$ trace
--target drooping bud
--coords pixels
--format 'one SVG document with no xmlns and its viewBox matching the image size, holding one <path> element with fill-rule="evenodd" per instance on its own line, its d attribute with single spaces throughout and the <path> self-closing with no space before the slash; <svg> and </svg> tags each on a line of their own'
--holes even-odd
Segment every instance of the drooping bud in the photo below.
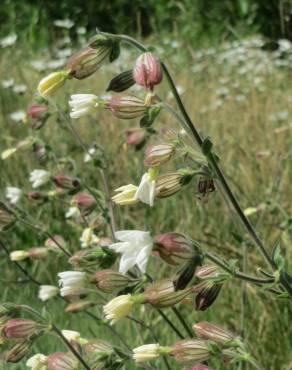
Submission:
<svg viewBox="0 0 292 370">
<path fill-rule="evenodd" d="M 139 56 L 136 61 L 134 68 L 133 73 L 134 78 L 137 84 L 142 86 L 148 90 L 153 90 L 153 87 L 158 84 L 162 81 L 163 75 L 161 65 L 159 61 L 155 57 L 152 53 L 146 52 Z"/>
<path fill-rule="evenodd" d="M 218 296 L 222 287 L 223 283 L 216 283 L 209 281 L 204 281 L 204 282 L 197 285 L 193 288 L 193 292 L 197 293 L 195 303 L 196 301 L 196 310 L 203 311 L 204 311 L 212 305 Z"/>
<path fill-rule="evenodd" d="M 91 282 L 95 284 L 98 289 L 105 293 L 111 293 L 117 290 L 119 290 L 123 289 L 129 285 L 132 281 L 132 279 L 125 275 L 109 269 L 105 269 L 107 270 L 102 270 L 95 273 L 93 277 L 91 278 Z"/>
<path fill-rule="evenodd" d="M 78 208 L 82 214 L 82 215 L 86 216 L 90 214 L 95 208 L 97 204 L 95 199 L 91 194 L 85 193 L 80 193 L 76 195 L 75 195 L 72 200 L 71 202 L 72 206 L 74 206 L 78 207 Z"/>
<path fill-rule="evenodd" d="M 191 179 L 189 176 L 185 175 L 178 171 L 178 172 L 169 173 L 162 175 L 158 176 L 157 180 L 156 189 L 156 197 L 159 198 L 165 198 L 175 194 L 176 193 L 182 189 L 182 187 L 191 181 Z"/>
<path fill-rule="evenodd" d="M 104 46 L 98 48 L 86 47 L 72 55 L 68 61 L 66 67 L 70 72 L 70 76 L 80 80 L 86 78 L 90 76 L 100 68 L 108 59 L 109 55 L 111 51 L 111 47 Z"/>
<path fill-rule="evenodd" d="M 191 259 L 194 255 L 195 250 L 192 241 L 182 234 L 173 232 L 162 234 L 155 236 L 155 251 L 158 252 L 160 258 L 161 258 L 167 263 L 174 266 L 180 265 Z"/>
<path fill-rule="evenodd" d="M 48 195 L 46 193 L 37 191 L 31 191 L 26 193 L 26 196 L 30 201 L 38 203 L 43 203 L 47 201 L 48 199 Z"/>
<path fill-rule="evenodd" d="M 109 58 L 109 62 L 112 62 L 118 58 L 120 53 L 120 40 L 114 37 L 100 34 L 98 34 L 92 38 L 89 44 L 90 47 L 97 49 L 108 48 L 110 49 Z"/>
<path fill-rule="evenodd" d="M 175 360 L 180 363 L 184 363 L 186 364 L 193 363 L 199 361 L 205 361 L 210 357 L 211 353 L 210 348 L 207 341 L 199 340 L 185 340 L 175 343 L 172 347 L 171 355 L 174 356 Z"/>
<path fill-rule="evenodd" d="M 125 185 L 120 187 L 114 190 L 119 194 L 117 194 L 112 197 L 112 201 L 116 204 L 121 205 L 127 205 L 134 204 L 138 202 L 138 199 L 136 198 L 136 194 L 138 187 L 134 185 L 130 184 L 129 185 Z"/>
<path fill-rule="evenodd" d="M 41 259 L 46 258 L 49 252 L 49 250 L 47 248 L 43 247 L 34 247 L 36 248 L 32 248 L 27 251 L 28 253 L 28 257 L 30 257 L 32 259 Z"/>
<path fill-rule="evenodd" d="M 79 268 L 83 267 L 87 267 L 94 266 L 102 269 L 111 267 L 114 263 L 116 259 L 116 255 L 113 251 L 106 247 L 95 247 L 75 252 L 69 259 L 69 263 L 74 266 Z"/>
<path fill-rule="evenodd" d="M 37 89 L 39 93 L 42 97 L 46 99 L 52 97 L 57 91 L 60 88 L 64 85 L 66 81 L 69 77 L 69 71 L 57 71 L 59 72 L 54 72 L 50 74 L 41 80 L 38 85 Z"/>
<path fill-rule="evenodd" d="M 209 322 L 201 322 L 193 325 L 193 328 L 198 338 L 202 339 L 211 340 L 218 343 L 225 344 L 232 341 L 238 337 L 234 334 L 216 325 L 208 323 Z"/>
<path fill-rule="evenodd" d="M 3 328 L 3 333 L 6 338 L 13 339 L 28 339 L 37 333 L 38 331 L 39 324 L 32 320 L 24 319 L 11 319 L 6 322 Z"/>
<path fill-rule="evenodd" d="M 81 246 L 83 248 L 87 248 L 95 246 L 99 244 L 100 239 L 95 233 L 93 228 L 92 227 L 88 227 L 84 229 L 80 238 Z"/>
<path fill-rule="evenodd" d="M 56 352 L 56 353 L 49 355 L 47 361 L 47 365 L 49 370 L 76 370 L 78 367 L 78 362 L 76 358 L 70 353 L 60 352 Z"/>
<path fill-rule="evenodd" d="M 126 144 L 133 147 L 137 150 L 139 150 L 145 144 L 146 140 L 146 134 L 144 129 L 137 127 L 139 128 L 130 128 L 126 130 L 125 129 L 126 140 Z"/>
<path fill-rule="evenodd" d="M 35 120 L 35 119 L 39 119 L 43 118 L 44 114 L 48 111 L 48 106 L 43 104 L 31 104 L 27 109 L 27 116 Z"/>
<path fill-rule="evenodd" d="M 84 300 L 80 299 L 82 300 L 75 301 L 71 303 L 65 308 L 65 312 L 72 313 L 76 313 L 84 310 L 95 305 L 95 302 L 88 300 Z"/>
<path fill-rule="evenodd" d="M 63 173 L 60 173 L 53 177 L 53 180 L 57 186 L 63 189 L 72 190 L 77 191 L 80 187 L 80 181 L 77 179 Z"/>
<path fill-rule="evenodd" d="M 148 108 L 143 100 L 133 95 L 127 94 L 122 94 L 111 98 L 105 105 L 106 108 L 110 109 L 114 116 L 118 118 L 125 119 L 133 119 L 138 117 L 142 117 L 146 112 Z"/>
<path fill-rule="evenodd" d="M 150 304 L 154 307 L 159 308 L 169 307 L 174 305 L 183 300 L 186 296 L 190 294 L 191 288 L 183 290 L 175 291 L 173 282 L 169 279 L 164 279 L 166 280 L 159 281 L 152 284 L 145 290 L 144 294 L 146 302 Z"/>
<path fill-rule="evenodd" d="M 13 346 L 10 350 L 5 353 L 4 358 L 5 362 L 10 363 L 16 363 L 22 360 L 30 351 L 32 346 L 32 342 L 30 341 L 25 340 L 25 341 L 20 342 Z"/>
<path fill-rule="evenodd" d="M 166 143 L 164 144 L 160 144 L 151 146 L 147 148 L 144 163 L 146 166 L 151 167 L 160 166 L 168 162 L 174 154 L 175 152 L 175 145 L 173 144 Z"/>
<path fill-rule="evenodd" d="M 105 90 L 107 91 L 122 92 L 126 90 L 136 83 L 133 77 L 133 71 L 131 70 L 127 70 L 129 71 L 125 71 L 116 76 L 111 80 L 107 89 Z"/>
</svg>

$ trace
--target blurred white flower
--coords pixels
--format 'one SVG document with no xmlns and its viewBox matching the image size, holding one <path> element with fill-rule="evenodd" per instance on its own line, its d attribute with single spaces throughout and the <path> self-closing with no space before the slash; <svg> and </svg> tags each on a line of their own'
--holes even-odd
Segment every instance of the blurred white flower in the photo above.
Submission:
<svg viewBox="0 0 292 370">
<path fill-rule="evenodd" d="M 76 30 L 77 34 L 82 35 L 86 34 L 86 28 L 84 27 L 78 27 Z"/>
<path fill-rule="evenodd" d="M 4 89 L 13 87 L 14 83 L 14 79 L 12 78 L 4 80 L 1 83 L 1 84 Z"/>
<path fill-rule="evenodd" d="M 56 27 L 58 27 L 68 29 L 72 28 L 74 26 L 74 22 L 69 19 L 66 19 L 62 20 L 56 20 L 53 22 Z"/>
<path fill-rule="evenodd" d="M 16 111 L 10 114 L 9 116 L 11 119 L 12 120 L 16 122 L 24 122 L 26 118 L 26 112 L 21 110 L 17 111 Z"/>
<path fill-rule="evenodd" d="M 39 289 L 38 296 L 39 299 L 43 301 L 46 301 L 54 297 L 58 294 L 59 290 L 59 288 L 54 286 L 48 285 L 41 285 Z"/>
<path fill-rule="evenodd" d="M 70 113 L 70 117 L 73 119 L 77 119 L 94 111 L 95 109 L 98 105 L 98 99 L 96 95 L 92 94 L 73 94 L 75 95 L 71 95 L 71 99 L 69 102 L 69 104 L 72 109 Z"/>
<path fill-rule="evenodd" d="M 85 154 L 84 158 L 84 162 L 86 163 L 92 160 L 92 158 L 96 152 L 96 148 L 94 147 L 91 148 L 87 151 L 89 152 Z"/>
<path fill-rule="evenodd" d="M 109 248 L 117 252 L 122 254 L 120 261 L 119 270 L 121 273 L 125 273 L 135 265 L 137 265 L 142 272 L 145 273 L 146 269 L 147 262 L 151 252 L 153 244 L 153 240 L 149 232 L 140 231 L 136 230 L 126 230 L 122 231 L 117 231 L 115 234 L 116 239 L 121 242 L 114 243 L 109 246 Z"/>
<path fill-rule="evenodd" d="M 160 347 L 159 344 L 146 344 L 148 345 L 143 345 L 139 347 L 133 349 L 133 358 L 137 364 L 138 363 L 150 361 L 156 359 L 160 356 L 160 352 L 159 351 Z"/>
<path fill-rule="evenodd" d="M 10 35 L 9 35 L 1 39 L 0 40 L 0 46 L 3 48 L 11 46 L 16 43 L 17 39 L 17 35 L 16 34 L 12 34 Z"/>
<path fill-rule="evenodd" d="M 14 92 L 18 94 L 22 94 L 26 92 L 27 88 L 27 86 L 23 84 L 18 84 L 20 85 L 14 85 L 12 89 L 13 89 Z"/>
<path fill-rule="evenodd" d="M 22 190 L 16 187 L 7 187 L 6 190 L 6 197 L 10 202 L 12 204 L 16 204 L 20 199 L 22 194 Z"/>
<path fill-rule="evenodd" d="M 46 356 L 42 354 L 38 353 L 29 358 L 26 363 L 26 366 L 31 368 L 33 370 L 46 370 L 47 368 L 46 363 L 47 365 L 47 356 Z"/>
<path fill-rule="evenodd" d="M 75 271 L 66 271 L 64 272 L 58 273 L 60 289 L 60 294 L 64 297 L 70 295 L 78 295 L 83 294 L 87 292 L 87 289 L 85 288 L 86 282 L 86 274 L 85 272 Z"/>
<path fill-rule="evenodd" d="M 112 197 L 113 202 L 119 205 L 126 205 L 133 204 L 137 202 L 136 194 L 138 187 L 132 184 L 128 184 L 115 189 L 115 191 L 117 194 Z"/>
<path fill-rule="evenodd" d="M 40 169 L 35 169 L 30 173 L 30 177 L 29 180 L 32 184 L 33 189 L 34 188 L 37 188 L 45 184 L 50 180 L 51 176 L 50 172 Z"/>
<path fill-rule="evenodd" d="M 80 216 L 80 212 L 78 208 L 79 207 L 70 207 L 66 213 L 65 216 L 65 218 L 76 218 Z"/>
<path fill-rule="evenodd" d="M 10 253 L 10 260 L 13 261 L 21 261 L 25 259 L 29 256 L 29 253 L 27 251 L 21 250 L 16 250 Z"/>
<path fill-rule="evenodd" d="M 1 159 L 4 160 L 5 160 L 14 154 L 17 150 L 17 148 L 11 148 L 4 150 L 1 154 Z"/>
<path fill-rule="evenodd" d="M 82 249 L 83 248 L 85 248 L 93 246 L 98 244 L 100 240 L 94 233 L 94 230 L 91 228 L 89 227 L 84 229 L 82 235 L 80 239 Z"/>
<path fill-rule="evenodd" d="M 152 207 L 154 203 L 155 193 L 155 188 L 157 175 L 157 171 L 153 169 L 149 169 L 149 171 L 143 175 L 140 183 L 136 192 L 135 197 L 137 199 L 144 203 L 149 204 L 151 208 Z"/>
<path fill-rule="evenodd" d="M 80 333 L 76 331 L 68 330 L 62 330 L 62 333 L 65 338 L 69 341 L 78 341 L 81 337 Z"/>
<path fill-rule="evenodd" d="M 30 63 L 31 66 L 36 70 L 40 72 L 42 72 L 46 70 L 47 66 L 47 65 L 46 61 L 42 60 L 32 60 Z"/>
</svg>

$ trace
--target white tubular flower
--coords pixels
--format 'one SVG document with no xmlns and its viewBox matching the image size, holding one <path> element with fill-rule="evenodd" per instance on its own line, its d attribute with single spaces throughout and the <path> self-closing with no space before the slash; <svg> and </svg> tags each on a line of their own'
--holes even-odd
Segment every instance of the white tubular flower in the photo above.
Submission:
<svg viewBox="0 0 292 370">
<path fill-rule="evenodd" d="M 26 363 L 26 366 L 31 368 L 33 370 L 46 370 L 47 368 L 47 356 L 46 356 L 42 354 L 38 353 L 28 359 Z"/>
<path fill-rule="evenodd" d="M 119 193 L 112 197 L 113 202 L 119 205 L 127 205 L 137 203 L 138 199 L 136 198 L 136 194 L 138 187 L 134 185 L 130 184 L 119 187 L 115 191 L 115 192 Z"/>
<path fill-rule="evenodd" d="M 48 285 L 41 285 L 39 289 L 38 296 L 39 299 L 43 301 L 46 301 L 54 297 L 58 294 L 59 290 L 59 288 L 54 286 Z"/>
<path fill-rule="evenodd" d="M 13 261 L 21 261 L 27 258 L 28 258 L 29 254 L 27 251 L 21 250 L 17 250 L 10 253 L 10 260 Z"/>
<path fill-rule="evenodd" d="M 121 295 L 114 298 L 104 306 L 103 305 L 103 309 L 106 319 L 108 320 L 113 324 L 115 323 L 122 318 L 123 318 L 131 314 L 135 301 L 134 297 L 129 294 L 125 295 Z"/>
<path fill-rule="evenodd" d="M 51 176 L 50 172 L 40 169 L 36 169 L 36 170 L 31 171 L 29 180 L 32 184 L 32 188 L 37 188 L 45 184 L 50 180 Z"/>
<path fill-rule="evenodd" d="M 115 234 L 116 239 L 120 240 L 120 242 L 114 243 L 108 247 L 122 254 L 120 262 L 119 270 L 121 273 L 125 273 L 135 265 L 137 265 L 142 272 L 145 273 L 148 260 L 150 254 L 152 249 L 153 244 L 153 240 L 149 232 L 140 231 L 136 230 L 126 230 L 122 231 L 117 231 Z"/>
<path fill-rule="evenodd" d="M 98 244 L 100 240 L 94 233 L 93 229 L 89 227 L 87 228 L 85 228 L 80 239 L 82 249 L 83 248 L 85 248 L 93 246 Z"/>
<path fill-rule="evenodd" d="M 139 347 L 133 349 L 133 359 L 134 359 L 136 363 L 140 363 L 150 361 L 156 359 L 160 356 L 160 352 L 159 351 L 160 347 L 159 344 L 146 344 L 148 345 L 143 345 Z"/>
<path fill-rule="evenodd" d="M 22 190 L 16 187 L 7 187 L 6 190 L 6 197 L 10 202 L 12 204 L 16 204 L 20 199 L 22 194 Z"/>
<path fill-rule="evenodd" d="M 69 104 L 72 109 L 70 113 L 70 117 L 73 119 L 77 119 L 94 111 L 95 109 L 98 105 L 98 98 L 96 95 L 92 94 L 73 94 L 75 95 L 71 95 L 71 99 L 69 102 Z"/>
<path fill-rule="evenodd" d="M 60 291 L 61 296 L 78 295 L 83 294 L 87 292 L 87 289 L 85 288 L 86 282 L 86 274 L 85 272 L 75 271 L 66 271 L 58 274 L 59 280 L 59 284 L 61 288 Z"/>
<path fill-rule="evenodd" d="M 154 204 L 155 192 L 156 179 L 159 172 L 155 169 L 149 169 L 149 171 L 143 175 L 139 186 L 134 197 L 144 203 L 149 204 L 151 208 Z"/>
</svg>

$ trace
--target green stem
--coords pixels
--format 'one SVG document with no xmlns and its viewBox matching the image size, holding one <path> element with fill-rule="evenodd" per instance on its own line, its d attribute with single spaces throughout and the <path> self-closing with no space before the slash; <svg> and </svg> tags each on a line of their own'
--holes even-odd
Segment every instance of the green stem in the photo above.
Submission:
<svg viewBox="0 0 292 370">
<path fill-rule="evenodd" d="M 179 320 L 186 331 L 190 337 L 191 338 L 195 337 L 194 336 L 194 334 L 184 319 L 179 311 L 176 307 L 172 307 L 172 309 L 175 314 Z"/>
</svg>

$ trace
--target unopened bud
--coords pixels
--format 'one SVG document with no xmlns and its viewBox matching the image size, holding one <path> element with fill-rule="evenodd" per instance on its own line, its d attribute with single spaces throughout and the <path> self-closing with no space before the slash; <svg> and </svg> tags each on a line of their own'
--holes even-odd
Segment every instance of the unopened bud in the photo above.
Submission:
<svg viewBox="0 0 292 370">
<path fill-rule="evenodd" d="M 69 71 L 57 71 L 59 72 L 54 72 L 50 74 L 41 80 L 37 88 L 38 91 L 41 96 L 46 99 L 49 98 L 55 94 L 59 88 L 61 88 L 69 77 Z"/>
<path fill-rule="evenodd" d="M 103 64 L 103 63 L 107 61 L 112 48 L 105 46 L 97 48 L 87 47 L 76 53 L 71 56 L 67 63 L 67 68 L 70 72 L 70 76 L 80 80 L 86 78 L 90 76 L 100 68 Z"/>
<path fill-rule="evenodd" d="M 47 365 L 49 370 L 73 370 L 77 369 L 78 365 L 78 360 L 69 353 L 61 352 L 56 352 L 55 354 L 49 355 L 47 361 Z"/>
<path fill-rule="evenodd" d="M 28 199 L 29 200 L 36 203 L 43 203 L 47 201 L 48 199 L 48 195 L 46 193 L 37 191 L 31 191 L 27 193 L 26 194 L 26 195 Z"/>
<path fill-rule="evenodd" d="M 127 70 L 129 71 L 125 71 L 114 77 L 110 82 L 108 87 L 106 91 L 122 92 L 126 90 L 136 83 L 133 77 L 133 71 L 131 70 Z"/>
<path fill-rule="evenodd" d="M 195 325 L 194 323 L 193 328 L 197 336 L 201 339 L 211 340 L 215 342 L 225 344 L 232 341 L 232 340 L 236 339 L 236 335 L 228 331 L 223 329 L 216 325 L 211 324 L 207 322 L 201 322 L 196 324 Z"/>
<path fill-rule="evenodd" d="M 83 350 L 84 349 L 86 353 L 103 354 L 105 353 L 110 354 L 113 352 L 113 347 L 111 343 L 101 340 L 97 340 L 93 339 L 95 340 L 91 340 L 83 346 Z"/>
<path fill-rule="evenodd" d="M 19 343 L 18 343 L 12 347 L 9 351 L 6 352 L 4 356 L 5 362 L 10 363 L 16 363 L 20 361 L 30 352 L 32 344 L 31 341 L 23 341 Z"/>
<path fill-rule="evenodd" d="M 164 144 L 160 144 L 148 147 L 146 151 L 146 156 L 144 162 L 145 166 L 151 167 L 160 166 L 168 162 L 174 154 L 175 152 L 175 145 L 166 143 Z"/>
<path fill-rule="evenodd" d="M 165 198 L 170 196 L 176 193 L 181 190 L 182 187 L 188 184 L 191 180 L 194 174 L 192 171 L 186 170 L 184 169 L 177 172 L 169 173 L 159 176 L 158 176 L 156 184 L 156 197 L 159 198 Z"/>
<path fill-rule="evenodd" d="M 163 75 L 161 65 L 159 61 L 155 57 L 152 53 L 146 52 L 139 56 L 136 61 L 133 72 L 134 80 L 135 78 L 136 83 L 142 86 L 147 89 L 152 90 L 154 86 L 158 84 L 162 81 Z"/>
<path fill-rule="evenodd" d="M 65 308 L 65 312 L 74 313 L 82 311 L 90 307 L 95 305 L 95 303 L 91 301 L 87 300 L 79 300 L 71 303 Z"/>
<path fill-rule="evenodd" d="M 80 181 L 77 179 L 63 173 L 60 173 L 53 177 L 53 180 L 57 186 L 63 189 L 73 190 L 77 191 L 80 187 Z"/>
<path fill-rule="evenodd" d="M 107 270 L 103 270 L 96 272 L 94 276 L 92 277 L 91 282 L 95 284 L 97 288 L 105 293 L 111 293 L 117 290 L 119 290 L 123 289 L 128 286 L 128 284 L 133 280 L 131 279 L 125 275 L 109 269 L 105 269 Z"/>
<path fill-rule="evenodd" d="M 111 100 L 106 103 L 106 108 L 110 109 L 114 116 L 118 118 L 125 119 L 133 119 L 138 117 L 142 117 L 146 112 L 148 108 L 143 100 L 133 95 L 117 95 L 119 96 L 112 97 Z"/>
<path fill-rule="evenodd" d="M 95 208 L 97 204 L 95 199 L 91 194 L 85 193 L 80 193 L 76 195 L 75 195 L 72 200 L 71 202 L 72 206 L 76 206 L 84 216 L 86 216 L 90 214 Z"/>
<path fill-rule="evenodd" d="M 222 287 L 223 283 L 214 283 L 210 281 L 204 281 L 203 283 L 196 285 L 193 289 L 193 291 L 197 293 L 195 303 L 196 301 L 196 310 L 203 311 L 204 311 L 212 305 L 218 296 Z"/>
<path fill-rule="evenodd" d="M 103 247 L 94 247 L 79 251 L 69 258 L 69 263 L 76 267 L 88 267 L 93 266 L 101 268 L 107 268 L 111 267 L 114 263 L 116 259 L 116 254 L 107 247 L 101 248 Z"/>
<path fill-rule="evenodd" d="M 28 339 L 38 332 L 39 324 L 32 320 L 24 319 L 12 319 L 7 321 L 3 328 L 3 333 L 6 338 L 13 339 Z"/>
<path fill-rule="evenodd" d="M 48 106 L 47 105 L 39 104 L 31 104 L 27 109 L 27 116 L 31 118 L 32 119 L 39 119 L 43 117 L 45 112 L 47 112 L 48 108 Z"/>
<path fill-rule="evenodd" d="M 133 147 L 137 150 L 138 150 L 144 145 L 146 137 L 145 130 L 142 128 L 130 128 L 126 130 L 125 129 L 126 140 L 126 144 Z"/>
<path fill-rule="evenodd" d="M 30 248 L 32 249 L 28 250 L 28 257 L 30 257 L 32 259 L 41 259 L 46 258 L 49 252 L 50 251 L 46 248 L 42 247 L 36 247 L 34 248 Z"/>
<path fill-rule="evenodd" d="M 66 242 L 62 236 L 60 235 L 55 235 L 50 238 L 49 238 L 45 241 L 44 246 L 50 250 L 57 251 L 57 250 L 59 251 L 60 250 L 60 246 L 64 249 L 66 249 Z"/>
<path fill-rule="evenodd" d="M 185 340 L 175 343 L 172 347 L 171 355 L 174 356 L 175 360 L 180 363 L 193 363 L 197 361 L 205 361 L 210 357 L 211 353 L 210 348 L 207 341 L 199 340 Z"/>
</svg>

